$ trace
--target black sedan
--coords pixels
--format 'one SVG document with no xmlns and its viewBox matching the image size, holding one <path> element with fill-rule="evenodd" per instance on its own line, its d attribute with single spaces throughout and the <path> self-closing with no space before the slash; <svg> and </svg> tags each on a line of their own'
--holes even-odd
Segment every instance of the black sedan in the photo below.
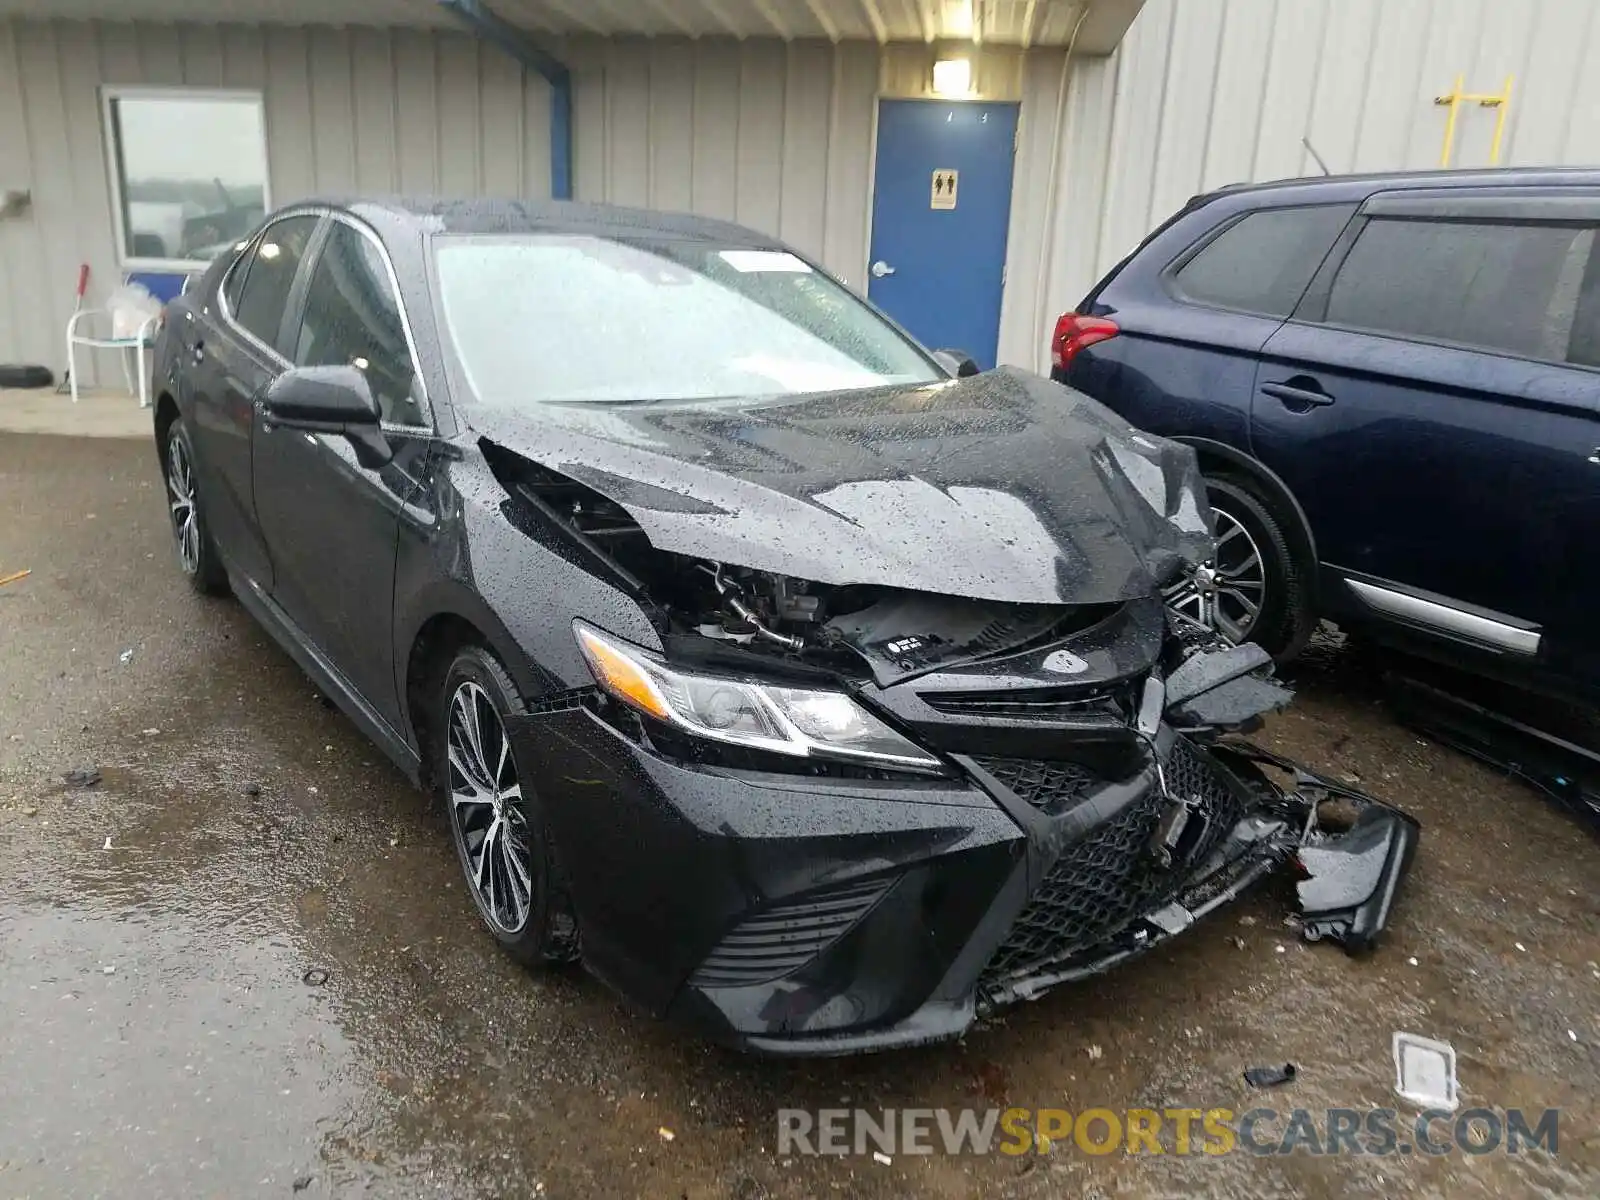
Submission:
<svg viewBox="0 0 1600 1200">
<path fill-rule="evenodd" d="M 155 430 L 180 565 L 201 592 L 231 591 L 405 773 L 440 797 L 478 914 L 508 952 L 531 966 L 576 959 L 627 996 L 728 1042 L 773 1053 L 836 1053 L 957 1036 L 980 1013 L 1118 963 L 1177 932 L 1281 862 L 1297 859 L 1307 935 L 1369 946 L 1387 917 L 1417 835 L 1410 818 L 1224 737 L 1288 700 L 1255 647 L 1233 647 L 1163 607 L 1161 590 L 1212 550 L 1192 452 L 1135 431 L 1093 401 L 1012 369 L 968 377 L 785 245 L 723 222 L 566 204 L 318 202 L 278 211 L 171 307 L 157 345 Z M 1359 813 L 1347 832 L 1321 826 L 1317 802 L 1337 792 Z"/>
</svg>

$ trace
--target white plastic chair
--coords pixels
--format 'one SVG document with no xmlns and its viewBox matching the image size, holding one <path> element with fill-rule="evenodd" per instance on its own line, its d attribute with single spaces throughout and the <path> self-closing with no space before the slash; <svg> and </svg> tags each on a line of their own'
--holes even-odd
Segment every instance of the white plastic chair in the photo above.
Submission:
<svg viewBox="0 0 1600 1200">
<path fill-rule="evenodd" d="M 76 361 L 77 348 L 118 350 L 128 391 L 137 394 L 141 409 L 150 406 L 148 373 L 146 369 L 146 351 L 154 346 L 154 333 L 159 317 L 154 314 L 142 319 L 131 336 L 116 336 L 117 326 L 115 315 L 110 308 L 78 309 L 70 317 L 66 332 L 67 366 L 71 397 L 75 404 L 79 399 L 79 372 Z M 101 318 L 109 331 L 108 336 L 97 336 L 91 332 L 79 332 L 80 325 L 93 318 Z M 136 366 L 136 376 L 130 372 L 130 350 Z M 92 331 L 97 322 L 91 321 L 89 327 Z M 86 283 L 86 272 L 79 278 Z"/>
</svg>

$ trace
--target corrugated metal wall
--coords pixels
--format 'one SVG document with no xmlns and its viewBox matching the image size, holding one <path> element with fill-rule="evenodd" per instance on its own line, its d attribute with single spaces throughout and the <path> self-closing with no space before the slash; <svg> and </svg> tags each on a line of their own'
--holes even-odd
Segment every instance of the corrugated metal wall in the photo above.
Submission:
<svg viewBox="0 0 1600 1200">
<path fill-rule="evenodd" d="M 272 199 L 278 205 L 317 192 L 397 192 L 545 196 L 549 191 L 549 89 L 498 51 L 463 34 L 436 31 L 0 21 L 0 186 L 32 189 L 33 209 L 21 218 L 0 221 L 0 361 L 43 361 L 57 368 L 79 262 L 92 264 L 91 299 L 118 281 L 98 90 L 101 84 L 207 85 L 263 90 Z M 879 94 L 917 94 L 924 86 L 932 52 L 922 45 L 643 39 L 576 41 L 560 49 L 575 72 L 575 180 L 578 197 L 728 217 L 787 239 L 859 287 L 867 259 L 875 103 Z M 1028 99 L 1017 176 L 1001 358 L 1029 362 L 1037 358 L 1035 305 L 1063 57 L 1061 51 L 994 47 L 975 62 L 976 86 L 990 99 Z M 1046 106 L 1041 123 L 1029 115 L 1035 96 Z"/>
<path fill-rule="evenodd" d="M 20 219 L 0 220 L 0 361 L 43 361 L 58 370 L 79 262 L 92 265 L 91 302 L 118 282 L 98 87 L 101 83 L 235 87 L 263 90 L 272 199 L 278 205 L 316 192 L 397 192 L 549 195 L 548 90 L 541 80 L 526 80 L 515 63 L 464 35 L 399 30 L 0 21 L 0 188 L 30 188 L 34 204 Z"/>
<path fill-rule="evenodd" d="M 1301 141 L 1307 138 L 1334 173 L 1422 168 L 1439 165 L 1447 110 L 1432 103 L 1462 74 L 1468 92 L 1499 92 L 1508 75 L 1515 76 L 1501 165 L 1600 164 L 1600 4 L 1593 0 L 1148 0 L 1114 57 L 1081 63 L 1072 84 L 1063 185 L 1070 197 L 1058 206 L 1046 288 L 1046 315 L 1075 305 L 1096 279 L 1193 194 L 1224 184 L 1320 173 Z M 1459 116 L 1453 166 L 1487 166 L 1495 112 L 1465 104 Z"/>
<path fill-rule="evenodd" d="M 1023 101 L 999 358 L 1043 368 L 1049 325 L 1158 222 L 1195 192 L 1236 180 L 1274 178 L 1316 170 L 1300 139 L 1308 138 L 1334 171 L 1428 167 L 1439 160 L 1446 112 L 1431 102 L 1462 74 L 1470 90 L 1494 91 L 1515 74 L 1503 159 L 1510 163 L 1600 163 L 1600 72 L 1600 3 L 1595 0 L 1149 0 L 1114 57 L 1081 59 L 1068 75 L 1062 51 L 984 47 L 975 76 L 986 97 Z M 78 262 L 90 261 L 100 295 L 116 277 L 97 88 L 102 82 L 213 85 L 264 89 L 274 201 L 325 191 L 548 194 L 548 89 L 493 49 L 455 32 L 0 21 L 0 187 L 32 187 L 35 206 L 24 218 L 0 221 L 0 360 L 57 360 Z M 579 197 L 727 216 L 790 240 L 859 287 L 867 256 L 875 97 L 920 91 L 931 53 L 924 45 L 655 39 L 575 42 L 561 49 L 576 72 L 576 186 Z M 1493 111 L 1463 107 L 1455 162 L 1475 166 L 1487 161 Z"/>
</svg>

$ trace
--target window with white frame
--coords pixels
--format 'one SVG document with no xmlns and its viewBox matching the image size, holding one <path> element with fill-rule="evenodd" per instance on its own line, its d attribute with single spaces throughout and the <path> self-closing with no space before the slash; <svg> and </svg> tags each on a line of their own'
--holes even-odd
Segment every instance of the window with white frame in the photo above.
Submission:
<svg viewBox="0 0 1600 1200">
<path fill-rule="evenodd" d="M 197 89 L 108 88 L 103 95 L 107 145 L 119 258 L 127 267 L 190 270 L 207 264 L 256 226 L 270 206 L 262 99 L 260 93 Z"/>
</svg>

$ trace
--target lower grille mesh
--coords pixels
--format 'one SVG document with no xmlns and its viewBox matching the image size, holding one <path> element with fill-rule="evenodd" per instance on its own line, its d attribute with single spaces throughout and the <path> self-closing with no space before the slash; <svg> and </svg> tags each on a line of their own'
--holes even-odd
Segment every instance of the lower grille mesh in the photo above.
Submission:
<svg viewBox="0 0 1600 1200">
<path fill-rule="evenodd" d="M 1085 766 L 1070 761 L 1047 761 L 992 757 L 975 757 L 973 761 L 996 778 L 1030 806 L 1053 815 L 1067 811 L 1104 782 L 1095 773 Z"/>
<path fill-rule="evenodd" d="M 985 970 L 979 987 L 1050 970 L 1110 941 L 1140 917 L 1170 901 L 1188 881 L 1185 869 L 1162 870 L 1150 850 L 1150 842 L 1167 800 L 1156 788 L 1071 844 L 1051 868 Z M 1244 815 L 1244 807 L 1204 756 L 1181 736 L 1164 765 L 1169 790 L 1177 797 L 1199 796 L 1208 827 L 1190 855 L 1189 866 L 1203 859 Z M 1045 763 L 1036 766 L 1054 768 L 1063 764 Z"/>
<path fill-rule="evenodd" d="M 704 987 L 730 987 L 766 982 L 798 969 L 851 927 L 893 883 L 895 877 L 880 877 L 809 891 L 799 898 L 774 905 L 745 918 L 713 949 L 690 979 L 693 984 Z"/>
</svg>

